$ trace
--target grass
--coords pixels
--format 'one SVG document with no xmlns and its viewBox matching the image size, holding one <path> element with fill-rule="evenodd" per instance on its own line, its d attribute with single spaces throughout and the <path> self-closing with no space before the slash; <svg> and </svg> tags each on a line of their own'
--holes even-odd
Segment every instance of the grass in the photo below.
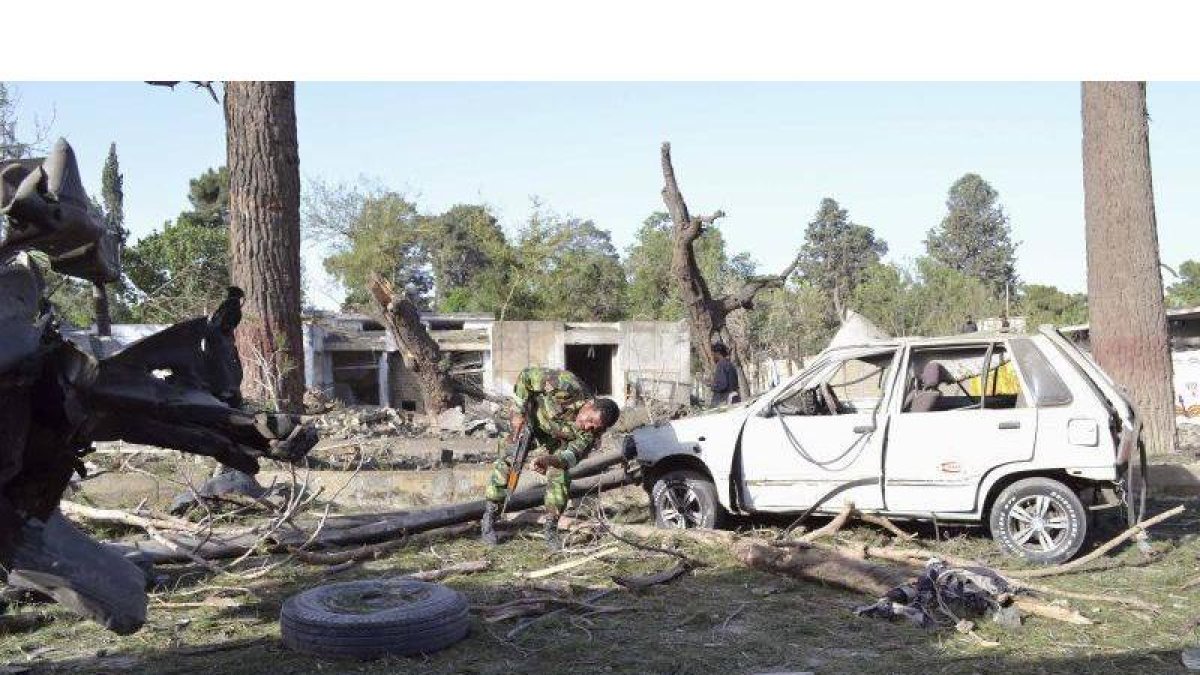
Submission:
<svg viewBox="0 0 1200 675">
<path fill-rule="evenodd" d="M 905 623 L 856 618 L 851 609 L 872 599 L 745 568 L 721 547 L 687 543 L 682 549 L 710 564 L 681 579 L 637 594 L 621 590 L 599 602 L 627 608 L 619 613 L 584 616 L 568 612 L 536 623 L 512 640 L 504 638 L 516 620 L 487 624 L 476 617 L 470 637 L 449 649 L 421 658 L 392 658 L 366 662 L 315 659 L 285 650 L 279 642 L 278 612 L 287 596 L 321 583 L 400 574 L 485 557 L 494 563 L 488 572 L 444 580 L 479 606 L 517 599 L 526 588 L 514 573 L 547 567 L 563 558 L 546 556 L 535 528 L 490 550 L 469 536 L 408 546 L 391 556 L 331 576 L 323 568 L 295 563 L 248 583 L 231 578 L 213 579 L 193 567 L 168 568 L 174 590 L 151 602 L 149 623 L 134 636 L 118 637 L 51 607 L 58 620 L 31 632 L 0 636 L 0 663 L 35 667 L 33 672 L 238 673 L 633 673 L 694 674 L 811 671 L 819 673 L 1159 673 L 1184 672 L 1178 652 L 1198 642 L 1191 623 L 1200 613 L 1194 592 L 1180 590 L 1184 582 L 1200 574 L 1197 510 L 1192 509 L 1154 531 L 1160 558 L 1151 564 L 1052 577 L 1038 581 L 1065 590 L 1135 596 L 1161 606 L 1158 614 L 1139 613 L 1109 603 L 1070 603 L 1098 624 L 1080 627 L 1031 618 L 1019 629 L 981 621 L 977 634 L 1001 645 L 989 648 L 953 631 L 926 631 Z M 611 575 L 655 572 L 672 564 L 668 558 L 623 547 L 620 554 L 552 578 L 583 586 L 612 586 Z M 930 542 L 931 551 L 976 557 L 989 564 L 1011 566 L 979 532 L 956 531 L 945 541 Z M 166 608 L 159 602 L 191 602 L 223 593 L 246 600 L 238 607 Z M 622 520 L 644 519 L 644 496 L 631 488 L 624 493 Z M 885 538 L 874 529 L 856 528 L 842 533 L 844 539 L 882 543 Z M 1130 545 L 1105 559 L 1137 564 L 1143 555 Z M 1159 501 L 1153 513 L 1175 505 Z M 247 587 L 251 594 L 220 589 Z"/>
</svg>

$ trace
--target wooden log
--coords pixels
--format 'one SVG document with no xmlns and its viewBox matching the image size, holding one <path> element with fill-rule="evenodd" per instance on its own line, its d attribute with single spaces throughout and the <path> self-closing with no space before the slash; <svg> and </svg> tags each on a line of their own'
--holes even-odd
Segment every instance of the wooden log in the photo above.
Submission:
<svg viewBox="0 0 1200 675">
<path fill-rule="evenodd" d="M 485 505 L 484 499 L 389 515 L 374 522 L 322 533 L 308 548 L 320 548 L 373 544 L 390 541 L 412 534 L 478 520 L 482 515 Z M 206 560 L 234 558 L 244 554 L 252 546 L 259 545 L 263 553 L 281 553 L 305 544 L 312 534 L 304 531 L 280 531 L 273 535 L 273 541 L 263 545 L 258 536 L 251 534 L 223 539 L 218 534 L 206 540 L 191 536 L 174 536 L 169 539 L 158 533 L 154 540 L 132 542 L 135 547 L 156 563 L 196 562 L 197 558 Z M 627 485 L 636 479 L 635 475 L 627 474 L 622 467 L 615 467 L 596 475 L 572 481 L 571 497 L 579 497 L 598 488 L 607 490 Z M 534 486 L 515 493 L 510 499 L 509 511 L 519 511 L 540 505 L 544 500 L 545 486 Z"/>
</svg>

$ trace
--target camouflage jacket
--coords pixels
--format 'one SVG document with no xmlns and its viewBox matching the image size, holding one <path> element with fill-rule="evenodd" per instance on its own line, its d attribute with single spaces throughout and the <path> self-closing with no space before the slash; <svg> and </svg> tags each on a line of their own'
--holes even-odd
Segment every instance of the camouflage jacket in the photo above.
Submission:
<svg viewBox="0 0 1200 675">
<path fill-rule="evenodd" d="M 533 424 L 534 436 L 541 445 L 563 461 L 566 468 L 573 467 L 590 452 L 598 439 L 595 434 L 578 428 L 575 422 L 578 412 L 592 397 L 590 390 L 571 371 L 529 366 L 520 373 L 514 386 L 514 394 L 520 410 L 525 411 L 526 404 L 532 397 L 533 419 L 526 422 Z"/>
</svg>

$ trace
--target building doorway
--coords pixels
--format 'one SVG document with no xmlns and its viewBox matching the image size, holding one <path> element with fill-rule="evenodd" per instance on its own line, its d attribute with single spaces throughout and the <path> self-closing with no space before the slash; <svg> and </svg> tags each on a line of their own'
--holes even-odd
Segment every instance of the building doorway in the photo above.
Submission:
<svg viewBox="0 0 1200 675">
<path fill-rule="evenodd" d="M 348 405 L 380 405 L 379 372 L 378 354 L 370 351 L 332 351 L 332 369 L 335 398 Z"/>
<path fill-rule="evenodd" d="M 617 346 L 609 344 L 578 344 L 565 346 L 564 362 L 567 370 L 579 377 L 596 395 L 613 396 L 613 375 Z"/>
</svg>

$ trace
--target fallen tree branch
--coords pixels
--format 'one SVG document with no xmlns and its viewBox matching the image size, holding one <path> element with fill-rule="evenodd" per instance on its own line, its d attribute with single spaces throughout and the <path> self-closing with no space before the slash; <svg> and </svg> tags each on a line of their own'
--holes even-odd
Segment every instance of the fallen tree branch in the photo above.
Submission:
<svg viewBox="0 0 1200 675">
<path fill-rule="evenodd" d="M 621 586 L 631 590 L 642 590 L 653 586 L 667 583 L 687 574 L 693 568 L 689 563 L 681 562 L 664 571 L 640 576 L 613 576 L 612 580 Z"/>
<path fill-rule="evenodd" d="M 542 578 L 563 572 L 572 570 L 585 565 L 593 561 L 610 556 L 618 552 L 619 548 L 615 546 L 610 546 L 583 557 L 531 572 L 521 573 L 517 576 L 530 580 Z"/>
<path fill-rule="evenodd" d="M 117 509 L 101 509 L 62 499 L 58 505 L 64 515 L 80 520 L 103 524 L 110 524 L 125 525 L 145 530 L 152 527 L 159 530 L 180 531 L 194 533 L 198 531 L 197 525 L 188 521 L 165 516 L 143 516 Z"/>
<path fill-rule="evenodd" d="M 821 528 L 805 534 L 795 540 L 799 542 L 810 543 L 824 537 L 831 537 L 844 527 L 854 512 L 855 508 L 853 502 L 845 502 L 841 511 L 831 521 Z"/>
<path fill-rule="evenodd" d="M 487 571 L 491 566 L 491 561 L 484 559 L 453 564 L 439 569 L 415 572 L 405 575 L 407 578 L 430 582 L 437 581 L 456 574 L 469 574 Z"/>
<path fill-rule="evenodd" d="M 413 534 L 479 520 L 486 504 L 483 499 L 391 515 L 360 525 L 326 532 L 312 543 L 313 547 L 326 548 L 382 543 Z M 134 546 L 154 563 L 195 562 L 197 557 L 208 560 L 239 557 L 250 551 L 266 554 L 285 552 L 304 543 L 310 536 L 305 532 L 277 532 L 269 539 L 251 535 L 223 538 L 214 532 L 210 540 L 199 541 L 189 537 L 180 537 L 168 544 L 154 537 L 149 541 L 134 542 Z M 572 481 L 571 497 L 580 497 L 597 488 L 611 489 L 635 482 L 638 478 L 618 465 L 598 474 Z M 544 498 L 545 485 L 529 487 L 513 494 L 509 502 L 509 512 L 521 511 L 541 504 Z M 182 549 L 190 544 L 195 548 L 190 554 Z M 604 468 L 593 465 L 589 470 L 598 471 Z"/>
<path fill-rule="evenodd" d="M 1001 572 L 1006 576 L 1020 578 L 1037 578 L 1068 573 L 1077 570 L 1093 560 L 1101 556 L 1127 540 L 1145 531 L 1150 527 L 1182 513 L 1186 510 L 1183 504 L 1174 508 L 1134 525 L 1088 554 L 1080 558 L 1057 566 L 1026 570 L 1015 570 Z"/>
</svg>

